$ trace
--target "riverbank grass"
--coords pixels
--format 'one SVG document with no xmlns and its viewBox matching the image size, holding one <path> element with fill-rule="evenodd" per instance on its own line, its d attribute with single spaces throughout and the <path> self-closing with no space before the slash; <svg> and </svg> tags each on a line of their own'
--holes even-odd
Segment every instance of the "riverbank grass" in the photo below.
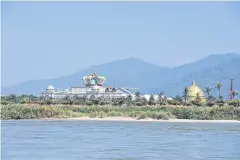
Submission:
<svg viewBox="0 0 240 160">
<path fill-rule="evenodd" d="M 219 106 L 210 107 L 178 106 L 117 106 L 113 106 L 109 105 L 103 106 L 87 106 L 75 105 L 71 106 L 67 105 L 40 105 L 32 104 L 34 105 L 18 104 L 11 104 L 7 105 L 1 105 L 1 120 L 16 119 L 33 119 L 56 118 L 71 118 L 86 117 L 95 118 L 118 117 L 130 117 L 138 119 L 143 119 L 147 118 L 156 119 L 162 119 L 166 120 L 171 119 L 183 119 L 206 120 L 240 120 L 240 107 L 226 106 L 219 107 Z"/>
</svg>

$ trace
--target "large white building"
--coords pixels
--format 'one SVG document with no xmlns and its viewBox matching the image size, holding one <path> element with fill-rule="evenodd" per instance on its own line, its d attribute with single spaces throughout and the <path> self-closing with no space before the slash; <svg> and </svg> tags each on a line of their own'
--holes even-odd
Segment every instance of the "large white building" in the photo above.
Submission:
<svg viewBox="0 0 240 160">
<path fill-rule="evenodd" d="M 108 99 L 117 98 L 121 98 L 126 97 L 130 95 L 133 97 L 135 97 L 129 90 L 129 89 L 124 88 L 120 88 L 104 87 L 105 77 L 95 75 L 97 74 L 95 73 L 93 73 L 89 76 L 84 76 L 82 79 L 85 86 L 83 87 L 72 87 L 69 89 L 62 90 L 60 89 L 55 89 L 52 85 L 48 85 L 48 87 L 44 90 L 45 89 L 41 89 L 41 96 L 45 97 L 43 98 L 62 99 L 66 97 L 66 96 L 73 97 L 75 96 L 87 98 L 104 98 Z"/>
</svg>

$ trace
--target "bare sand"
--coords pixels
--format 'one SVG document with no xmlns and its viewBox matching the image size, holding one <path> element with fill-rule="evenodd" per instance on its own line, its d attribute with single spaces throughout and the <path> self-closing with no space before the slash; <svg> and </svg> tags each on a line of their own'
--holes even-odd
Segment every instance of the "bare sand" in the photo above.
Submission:
<svg viewBox="0 0 240 160">
<path fill-rule="evenodd" d="M 215 123 L 240 123 L 240 121 L 236 120 L 200 120 L 182 119 L 170 119 L 166 120 L 158 119 L 160 120 L 149 118 L 144 119 L 140 119 L 129 117 L 110 117 L 98 118 L 82 117 L 79 117 L 75 118 L 47 118 L 42 120 L 68 120 L 91 121 L 134 121 L 151 122 L 191 122 L 189 123 L 193 122 L 196 123 L 194 122 Z"/>
</svg>

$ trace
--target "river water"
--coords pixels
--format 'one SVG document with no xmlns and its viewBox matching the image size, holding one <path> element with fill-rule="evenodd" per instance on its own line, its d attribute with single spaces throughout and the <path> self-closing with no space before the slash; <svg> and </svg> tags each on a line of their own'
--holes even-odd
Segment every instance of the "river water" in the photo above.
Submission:
<svg viewBox="0 0 240 160">
<path fill-rule="evenodd" d="M 5 160 L 90 160 L 177 160 L 240 160 L 240 123 L 203 123 L 145 122 L 96 121 L 53 121 L 31 120 L 19 120 L 17 121 L 2 121 L 2 159 Z"/>
</svg>

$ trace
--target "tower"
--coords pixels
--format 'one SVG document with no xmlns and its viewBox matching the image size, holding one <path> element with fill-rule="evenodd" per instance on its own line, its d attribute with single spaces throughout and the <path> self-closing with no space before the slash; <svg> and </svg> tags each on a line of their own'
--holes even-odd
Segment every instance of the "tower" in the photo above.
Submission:
<svg viewBox="0 0 240 160">
<path fill-rule="evenodd" d="M 229 96 L 229 100 L 232 100 L 233 96 L 232 97 L 233 89 L 233 79 L 230 80 L 230 85 Z"/>
</svg>

